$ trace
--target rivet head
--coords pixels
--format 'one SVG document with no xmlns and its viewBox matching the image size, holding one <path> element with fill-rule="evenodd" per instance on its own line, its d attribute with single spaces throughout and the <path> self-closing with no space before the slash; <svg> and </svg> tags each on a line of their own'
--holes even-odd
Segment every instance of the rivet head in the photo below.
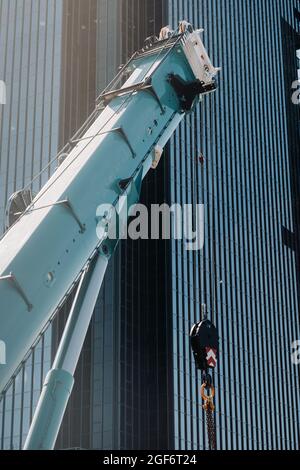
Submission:
<svg viewBox="0 0 300 470">
<path fill-rule="evenodd" d="M 44 282 L 47 287 L 53 286 L 51 285 L 54 283 L 55 279 L 55 273 L 52 271 L 50 271 L 46 273 L 44 278 Z"/>
</svg>

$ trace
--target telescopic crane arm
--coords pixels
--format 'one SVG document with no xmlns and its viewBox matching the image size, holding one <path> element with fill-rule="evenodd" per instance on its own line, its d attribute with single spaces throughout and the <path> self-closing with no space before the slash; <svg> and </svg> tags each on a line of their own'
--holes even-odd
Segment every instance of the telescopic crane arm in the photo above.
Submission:
<svg viewBox="0 0 300 470">
<path fill-rule="evenodd" d="M 0 243 L 0 338 L 6 343 L 7 363 L 0 366 L 0 392 L 4 389 L 26 354 L 55 311 L 79 279 L 79 287 L 67 325 L 53 368 L 47 377 L 29 437 L 25 448 L 52 448 L 54 443 L 73 384 L 73 374 L 108 262 L 118 240 L 112 240 L 107 236 L 112 224 L 109 212 L 100 210 L 105 205 L 116 206 L 118 230 L 122 230 L 124 215 L 122 203 L 125 197 L 133 204 L 139 200 L 142 181 L 151 168 L 156 168 L 164 147 L 184 117 L 193 107 L 199 97 L 216 89 L 214 78 L 219 69 L 213 67 L 202 42 L 199 31 L 194 31 L 188 23 L 182 22 L 179 33 L 166 33 L 165 39 L 148 41 L 147 47 L 135 54 L 118 75 L 108 90 L 101 95 L 97 107 L 103 110 L 79 138 L 71 141 L 72 149 L 46 184 L 30 203 L 21 216 L 5 234 Z"/>
</svg>

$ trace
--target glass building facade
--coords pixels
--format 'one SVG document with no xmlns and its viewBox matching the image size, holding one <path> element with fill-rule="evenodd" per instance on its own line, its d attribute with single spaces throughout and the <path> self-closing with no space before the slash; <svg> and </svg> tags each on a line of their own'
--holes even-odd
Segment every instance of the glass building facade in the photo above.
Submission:
<svg viewBox="0 0 300 470">
<path fill-rule="evenodd" d="M 299 108 L 291 102 L 292 82 L 297 79 L 296 49 L 299 42 L 299 18 L 296 1 L 210 1 L 169 2 L 170 23 L 175 25 L 180 18 L 187 17 L 194 25 L 205 29 L 204 38 L 214 63 L 222 67 L 218 90 L 214 97 L 206 100 L 196 118 L 191 116 L 173 139 L 170 148 L 171 201 L 184 202 L 199 198 L 206 204 L 205 247 L 201 254 L 184 252 L 180 243 L 172 243 L 173 340 L 175 448 L 206 448 L 205 434 L 199 400 L 199 382 L 195 374 L 187 337 L 189 326 L 200 317 L 199 302 L 204 303 L 216 322 L 220 333 L 220 361 L 214 378 L 217 392 L 216 406 L 217 445 L 218 449 L 297 449 L 299 445 L 299 368 L 291 362 L 291 344 L 299 335 L 299 236 L 297 232 L 299 189 Z M 204 171 L 195 167 L 193 160 L 201 150 L 206 159 Z"/>
<path fill-rule="evenodd" d="M 165 296 L 170 289 L 165 290 L 163 280 L 168 265 L 162 261 L 168 259 L 168 245 L 160 242 L 128 242 L 120 244 L 108 269 L 95 311 L 93 320 L 84 348 L 85 358 L 78 366 L 77 375 L 82 367 L 85 376 L 76 376 L 76 388 L 71 399 L 57 443 L 58 448 L 76 447 L 113 449 L 124 448 L 167 448 L 171 444 L 169 429 L 172 404 L 169 398 L 168 385 L 173 380 L 166 373 L 171 357 L 166 350 L 171 338 L 167 325 L 168 313 Z M 93 21 L 97 26 L 96 35 L 89 32 L 90 44 L 95 44 L 95 59 L 96 89 L 99 94 L 115 75 L 120 64 L 125 63 L 135 50 L 142 47 L 146 37 L 161 29 L 166 17 L 166 5 L 160 1 L 152 2 L 143 0 L 138 2 L 111 0 L 102 0 L 91 4 L 97 4 Z M 158 177 L 153 173 L 144 185 L 142 198 L 145 203 L 160 202 L 164 197 L 167 184 L 163 170 Z M 77 30 L 74 25 L 81 24 L 73 0 L 70 1 L 64 29 L 68 42 L 64 42 L 66 50 L 72 50 L 71 45 Z M 82 87 L 76 76 L 77 68 L 76 60 L 68 69 L 73 75 L 73 88 L 82 96 Z M 151 267 L 155 258 L 160 278 Z M 145 334 L 157 340 L 145 343 Z M 70 137 L 69 130 L 65 135 L 64 141 Z M 72 117 L 76 115 L 77 110 L 73 108 Z M 67 102 L 78 102 L 73 95 L 72 100 Z M 158 309 L 158 305 L 164 305 L 164 309 Z M 61 324 L 56 332 L 63 330 Z"/>
<path fill-rule="evenodd" d="M 49 162 L 52 156 L 57 153 L 59 142 L 61 60 L 62 7 L 64 3 L 60 0 L 54 2 L 50 0 L 0 0 L 0 80 L 5 83 L 6 93 L 5 103 L 0 106 L 0 233 L 3 233 L 5 222 L 5 210 L 9 197 L 15 192 L 25 187 Z M 10 385 L 0 397 L 0 449 L 16 449 L 21 448 L 29 428 L 44 378 L 51 364 L 51 329 L 47 329 L 40 337 L 12 379 Z M 50 166 L 49 171 L 37 178 L 31 188 L 35 193 L 47 180 L 54 168 Z"/>
<path fill-rule="evenodd" d="M 206 98 L 194 114 L 189 115 L 171 140 L 158 169 L 147 177 L 142 192 L 142 203 L 205 203 L 205 248 L 198 252 L 187 252 L 182 242 L 159 240 L 122 241 L 108 270 L 76 372 L 76 383 L 57 442 L 57 448 L 144 449 L 208 449 L 205 420 L 201 405 L 200 386 L 190 349 L 188 335 L 192 324 L 201 318 L 201 304 L 206 304 L 208 315 L 218 326 L 220 337 L 220 358 L 214 377 L 216 388 L 216 432 L 218 449 L 299 449 L 300 425 L 299 392 L 299 367 L 291 362 L 291 343 L 300 338 L 299 316 L 300 268 L 299 201 L 299 107 L 292 102 L 292 85 L 298 77 L 299 25 L 299 2 L 295 0 L 82 0 L 47 1 L 23 0 L 23 9 L 16 9 L 16 0 L 0 0 L 0 78 L 7 84 L 7 104 L 1 107 L 0 201 L 2 217 L 7 199 L 12 192 L 22 187 L 74 133 L 93 108 L 96 97 L 134 51 L 143 46 L 144 39 L 168 24 L 175 28 L 180 19 L 186 18 L 197 27 L 204 27 L 204 42 L 215 65 L 222 66 L 217 93 Z M 20 448 L 28 427 L 44 376 L 55 353 L 72 299 L 70 299 L 32 353 L 0 402 L 0 444 L 2 448 Z M 206 158 L 203 166 L 199 162 L 200 153 Z M 52 75 L 54 82 L 46 82 Z"/>
</svg>

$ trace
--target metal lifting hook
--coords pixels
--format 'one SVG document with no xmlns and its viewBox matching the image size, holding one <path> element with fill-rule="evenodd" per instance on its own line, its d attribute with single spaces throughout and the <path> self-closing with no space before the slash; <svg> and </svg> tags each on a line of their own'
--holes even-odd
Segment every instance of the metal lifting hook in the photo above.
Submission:
<svg viewBox="0 0 300 470">
<path fill-rule="evenodd" d="M 203 383 L 201 387 L 201 396 L 204 402 L 203 408 L 205 409 L 203 410 L 207 410 L 210 408 L 213 412 L 215 409 L 215 407 L 213 401 L 215 394 L 215 389 L 213 385 L 212 385 L 209 387 L 210 393 L 208 396 L 205 392 L 207 388 L 208 388 L 206 383 Z"/>
<path fill-rule="evenodd" d="M 214 403 L 215 389 L 212 383 L 212 378 L 208 371 L 215 368 L 217 364 L 219 344 L 218 332 L 212 322 L 205 317 L 201 322 L 195 324 L 192 328 L 190 334 L 191 345 L 197 369 L 202 371 L 201 397 L 204 403 L 203 406 L 206 416 L 206 420 L 208 437 L 209 449 L 214 451 L 216 448 L 216 433 L 214 415 L 215 407 Z"/>
</svg>

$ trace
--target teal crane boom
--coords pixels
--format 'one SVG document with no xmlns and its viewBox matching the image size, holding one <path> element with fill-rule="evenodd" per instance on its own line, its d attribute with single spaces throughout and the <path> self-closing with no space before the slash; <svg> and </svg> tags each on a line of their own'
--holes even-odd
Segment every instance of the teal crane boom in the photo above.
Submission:
<svg viewBox="0 0 300 470">
<path fill-rule="evenodd" d="M 118 241 L 110 238 L 111 221 L 109 215 L 98 208 L 108 204 L 118 208 L 117 228 L 121 229 L 124 218 L 121 201 L 126 198 L 133 204 L 139 200 L 142 181 L 151 168 L 155 169 L 162 155 L 163 149 L 187 112 L 191 110 L 199 98 L 214 91 L 216 87 L 214 78 L 219 70 L 212 65 L 201 39 L 201 30 L 194 31 L 188 23 L 182 21 L 179 32 L 170 34 L 165 27 L 159 40 L 149 40 L 145 48 L 135 54 L 100 98 L 97 106 L 101 111 L 79 137 L 72 140 L 70 150 L 50 179 L 0 241 L 0 337 L 6 346 L 6 364 L 0 364 L 0 392 L 4 389 L 28 351 L 53 314 L 78 280 L 79 285 L 67 325 L 52 369 L 47 376 L 25 448 L 53 448 L 74 380 L 73 375 L 108 262 Z"/>
</svg>

